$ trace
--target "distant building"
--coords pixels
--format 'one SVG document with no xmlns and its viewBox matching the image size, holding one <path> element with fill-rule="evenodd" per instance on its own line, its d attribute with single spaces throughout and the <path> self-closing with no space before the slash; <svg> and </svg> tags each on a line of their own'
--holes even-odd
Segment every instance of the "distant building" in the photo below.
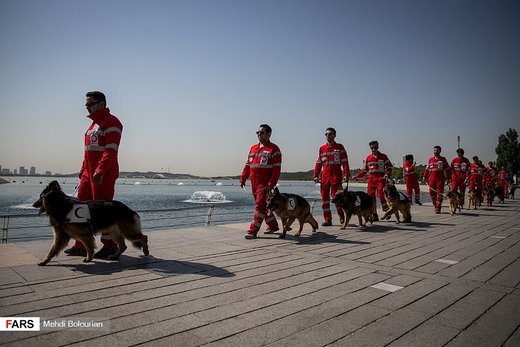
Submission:
<svg viewBox="0 0 520 347">
<path fill-rule="evenodd" d="M 18 174 L 18 170 L 16 169 L 14 169 L 13 174 L 16 175 Z"/>
<path fill-rule="evenodd" d="M 36 168 L 33 166 L 31 166 L 30 171 L 30 175 L 34 176 L 35 174 L 36 176 Z"/>
<path fill-rule="evenodd" d="M 45 171 L 45 175 L 47 176 L 51 176 L 52 175 L 51 171 Z"/>
<path fill-rule="evenodd" d="M 24 166 L 20 166 L 19 171 L 19 175 L 26 176 L 28 175 L 28 171 L 27 168 L 26 170 Z"/>
</svg>

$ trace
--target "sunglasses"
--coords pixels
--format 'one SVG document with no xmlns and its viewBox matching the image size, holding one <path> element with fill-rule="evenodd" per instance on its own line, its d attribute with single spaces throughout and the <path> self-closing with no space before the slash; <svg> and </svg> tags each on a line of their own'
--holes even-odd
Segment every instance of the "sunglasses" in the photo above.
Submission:
<svg viewBox="0 0 520 347">
<path fill-rule="evenodd" d="M 370 147 L 370 149 L 378 149 L 378 147 Z"/>
<path fill-rule="evenodd" d="M 94 102 L 90 102 L 85 104 L 85 108 L 86 107 L 88 108 L 93 106 L 99 103 L 100 103 L 100 101 L 96 101 Z"/>
<path fill-rule="evenodd" d="M 257 135 L 262 134 L 263 135 L 267 133 L 264 131 L 256 131 L 256 133 Z"/>
</svg>

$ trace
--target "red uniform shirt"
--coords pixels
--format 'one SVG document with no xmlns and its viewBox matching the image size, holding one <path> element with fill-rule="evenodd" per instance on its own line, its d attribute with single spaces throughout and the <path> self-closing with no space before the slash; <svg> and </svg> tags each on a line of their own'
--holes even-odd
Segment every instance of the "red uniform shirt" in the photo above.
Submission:
<svg viewBox="0 0 520 347">
<path fill-rule="evenodd" d="M 497 179 L 498 174 L 498 170 L 496 167 L 490 166 L 486 168 L 485 173 L 486 176 L 489 181 L 490 182 L 495 181 L 493 180 Z"/>
<path fill-rule="evenodd" d="M 350 172 L 349 173 L 348 155 L 343 145 L 338 143 L 334 143 L 330 145 L 327 143 L 320 147 L 319 152 L 314 171 L 314 177 L 318 177 L 321 171 L 321 181 L 325 183 L 338 184 L 342 182 L 343 175 L 349 178 Z"/>
<path fill-rule="evenodd" d="M 485 168 L 483 165 L 473 163 L 471 165 L 469 173 L 468 178 L 473 181 L 482 181 Z"/>
<path fill-rule="evenodd" d="M 433 156 L 428 160 L 428 164 L 425 170 L 423 175 L 423 179 L 430 175 L 429 181 L 445 180 L 445 175 L 444 171 L 446 170 L 448 176 L 452 173 L 448 162 L 445 157 L 439 156 L 438 158 Z"/>
<path fill-rule="evenodd" d="M 461 158 L 457 157 L 452 160 L 451 166 L 452 170 L 453 170 L 452 175 L 459 179 L 466 179 L 468 176 L 471 164 L 469 160 L 465 157 Z"/>
<path fill-rule="evenodd" d="M 368 172 L 369 176 L 369 180 L 371 177 L 378 178 L 382 178 L 385 174 L 389 176 L 392 172 L 393 166 L 388 157 L 384 153 L 379 153 L 376 158 L 373 154 L 369 154 L 366 158 L 364 168 L 360 171 L 356 177 L 356 179 L 363 178 Z"/>
<path fill-rule="evenodd" d="M 500 170 L 498 173 L 498 178 L 503 181 L 508 181 L 508 172 L 504 170 Z"/>
<path fill-rule="evenodd" d="M 239 183 L 243 185 L 248 177 L 250 178 L 252 186 L 256 186 L 260 185 L 274 187 L 277 183 L 280 176 L 282 157 L 281 152 L 278 146 L 272 142 L 268 142 L 262 146 L 260 143 L 253 145 L 250 149 L 248 156 L 248 160 L 243 169 Z"/>
<path fill-rule="evenodd" d="M 415 171 L 415 163 L 414 163 L 410 160 L 406 160 L 403 166 L 403 169 L 405 174 L 405 178 L 406 182 L 410 181 L 411 182 L 415 182 L 417 179 L 417 175 Z"/>
<path fill-rule="evenodd" d="M 82 174 L 86 169 L 92 175 L 95 173 L 106 175 L 108 171 L 119 173 L 118 160 L 118 148 L 120 143 L 123 127 L 118 118 L 110 114 L 108 107 L 87 116 L 93 120 L 92 124 L 88 128 L 84 138 L 85 148 L 83 164 L 79 174 Z"/>
</svg>

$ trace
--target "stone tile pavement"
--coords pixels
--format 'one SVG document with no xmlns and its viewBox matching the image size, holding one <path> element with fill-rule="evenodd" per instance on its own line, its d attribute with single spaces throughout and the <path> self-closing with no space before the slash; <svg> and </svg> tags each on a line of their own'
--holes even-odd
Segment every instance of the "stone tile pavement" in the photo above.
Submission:
<svg viewBox="0 0 520 347">
<path fill-rule="evenodd" d="M 92 263 L 82 263 L 80 258 L 61 255 L 44 268 L 34 264 L 47 253 L 50 241 L 38 241 L 0 245 L 0 308 L 2 317 L 39 317 L 43 320 L 80 318 L 104 321 L 105 329 L 81 330 L 43 328 L 38 332 L 0 332 L 0 343 L 9 346 L 131 346 L 138 345 L 161 346 L 261 346 L 520 346 L 520 201 L 508 200 L 503 204 L 467 211 L 451 217 L 445 209 L 441 215 L 434 215 L 432 206 L 413 206 L 413 223 L 396 225 L 393 221 L 383 221 L 362 229 L 352 224 L 344 231 L 337 226 L 323 227 L 313 236 L 307 224 L 300 238 L 277 239 L 277 235 L 261 235 L 257 240 L 244 240 L 247 223 L 149 232 L 151 256 L 145 257 L 136 250 L 128 249 L 119 261 L 96 260 Z"/>
</svg>

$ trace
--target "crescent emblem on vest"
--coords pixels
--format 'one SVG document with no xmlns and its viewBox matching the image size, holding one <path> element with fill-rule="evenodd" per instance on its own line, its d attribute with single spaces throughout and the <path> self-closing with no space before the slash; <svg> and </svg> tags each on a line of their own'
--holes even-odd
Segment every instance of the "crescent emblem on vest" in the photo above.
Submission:
<svg viewBox="0 0 520 347">
<path fill-rule="evenodd" d="M 74 210 L 75 217 L 76 216 L 78 219 L 82 219 L 86 217 L 82 215 L 81 216 L 80 212 L 83 208 L 82 206 L 78 207 Z"/>
</svg>

